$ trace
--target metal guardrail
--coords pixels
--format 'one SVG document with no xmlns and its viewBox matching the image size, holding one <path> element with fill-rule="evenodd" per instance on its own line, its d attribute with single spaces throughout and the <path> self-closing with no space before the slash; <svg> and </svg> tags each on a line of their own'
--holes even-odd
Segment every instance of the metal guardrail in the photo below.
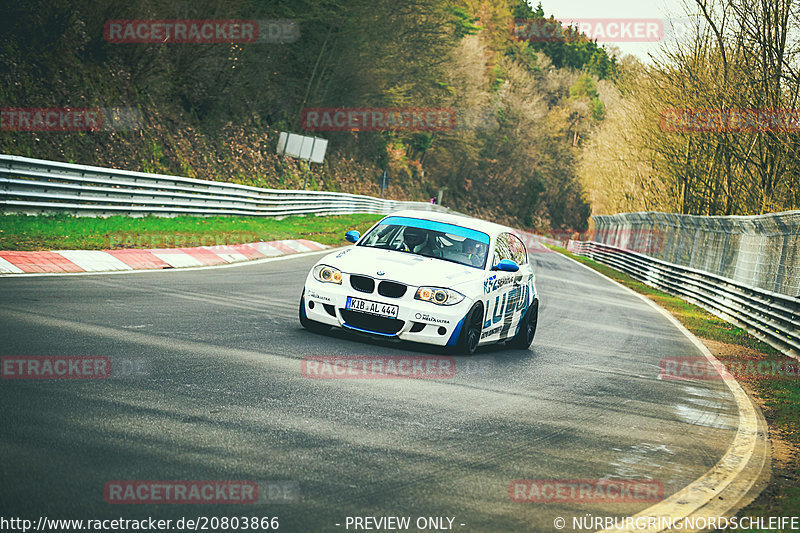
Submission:
<svg viewBox="0 0 800 533">
<path fill-rule="evenodd" d="M 751 216 L 700 216 L 671 213 L 645 212 L 593 216 L 595 227 L 592 237 L 585 239 L 645 254 L 663 261 L 709 272 L 752 287 L 756 287 L 794 297 L 800 297 L 800 210 Z"/>
<path fill-rule="evenodd" d="M 29 213 L 66 212 L 88 216 L 127 215 L 155 215 L 166 216 L 189 215 L 207 216 L 216 215 L 277 216 L 309 214 L 321 215 L 363 213 L 383 214 L 402 209 L 431 210 L 448 210 L 426 202 L 404 202 L 344 193 L 312 191 L 267 189 L 228 183 L 64 163 L 0 154 L 0 209 L 5 212 Z"/>
<path fill-rule="evenodd" d="M 793 358 L 800 358 L 800 299 L 758 288 L 751 287 L 736 281 L 703 271 L 657 259 L 644 254 L 596 242 L 586 241 L 569 241 L 568 250 L 617 269 L 646 284 L 682 298 L 701 307 L 722 318 L 741 327 L 760 339 Z"/>
</svg>

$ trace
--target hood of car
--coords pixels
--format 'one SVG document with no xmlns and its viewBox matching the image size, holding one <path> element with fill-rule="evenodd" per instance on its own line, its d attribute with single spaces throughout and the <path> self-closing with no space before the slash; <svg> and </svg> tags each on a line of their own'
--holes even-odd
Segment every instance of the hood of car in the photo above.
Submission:
<svg viewBox="0 0 800 533">
<path fill-rule="evenodd" d="M 431 286 L 452 287 L 461 283 L 483 278 L 484 272 L 479 269 L 462 265 L 456 263 L 433 258 L 429 258 L 403 252 L 366 247 L 352 246 L 328 255 L 319 262 L 335 267 L 348 274 L 357 274 L 371 277 L 379 280 L 384 279 L 398 282 L 414 286 L 427 285 Z"/>
</svg>

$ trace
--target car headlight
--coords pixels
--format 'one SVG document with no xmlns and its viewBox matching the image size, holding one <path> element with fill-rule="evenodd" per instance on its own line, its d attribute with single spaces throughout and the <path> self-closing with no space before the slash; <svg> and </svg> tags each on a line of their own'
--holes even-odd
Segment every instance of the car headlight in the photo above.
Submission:
<svg viewBox="0 0 800 533">
<path fill-rule="evenodd" d="M 323 283 L 327 283 L 342 284 L 342 274 L 340 270 L 326 265 L 319 265 L 313 268 L 313 274 L 314 278 Z"/>
<path fill-rule="evenodd" d="M 456 291 L 450 289 L 434 287 L 421 287 L 416 291 L 415 299 L 426 301 L 439 305 L 455 305 L 461 302 L 465 297 L 464 295 Z"/>
</svg>

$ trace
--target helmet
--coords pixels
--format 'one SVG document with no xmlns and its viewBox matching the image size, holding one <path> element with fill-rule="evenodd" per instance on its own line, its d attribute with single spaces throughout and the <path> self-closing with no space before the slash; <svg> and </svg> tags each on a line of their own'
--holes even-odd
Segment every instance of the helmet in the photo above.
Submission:
<svg viewBox="0 0 800 533">
<path fill-rule="evenodd" d="M 427 234 L 424 229 L 409 226 L 405 228 L 403 234 L 404 242 L 411 250 L 418 246 L 422 244 L 426 240 Z"/>
<path fill-rule="evenodd" d="M 484 262 L 485 252 L 485 244 L 479 242 L 472 239 L 465 239 L 462 245 L 463 252 L 468 255 L 468 259 L 473 266 L 482 266 Z"/>
</svg>

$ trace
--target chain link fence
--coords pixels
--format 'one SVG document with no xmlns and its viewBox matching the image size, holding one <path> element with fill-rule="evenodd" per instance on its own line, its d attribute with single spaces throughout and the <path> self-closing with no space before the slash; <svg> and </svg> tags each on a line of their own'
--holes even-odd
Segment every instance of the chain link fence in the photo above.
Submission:
<svg viewBox="0 0 800 533">
<path fill-rule="evenodd" d="M 595 230 L 591 240 L 611 246 L 641 253 L 671 263 L 711 273 L 745 285 L 793 297 L 800 297 L 800 210 L 781 213 L 753 216 L 699 216 L 652 212 L 645 212 L 594 216 Z"/>
</svg>

